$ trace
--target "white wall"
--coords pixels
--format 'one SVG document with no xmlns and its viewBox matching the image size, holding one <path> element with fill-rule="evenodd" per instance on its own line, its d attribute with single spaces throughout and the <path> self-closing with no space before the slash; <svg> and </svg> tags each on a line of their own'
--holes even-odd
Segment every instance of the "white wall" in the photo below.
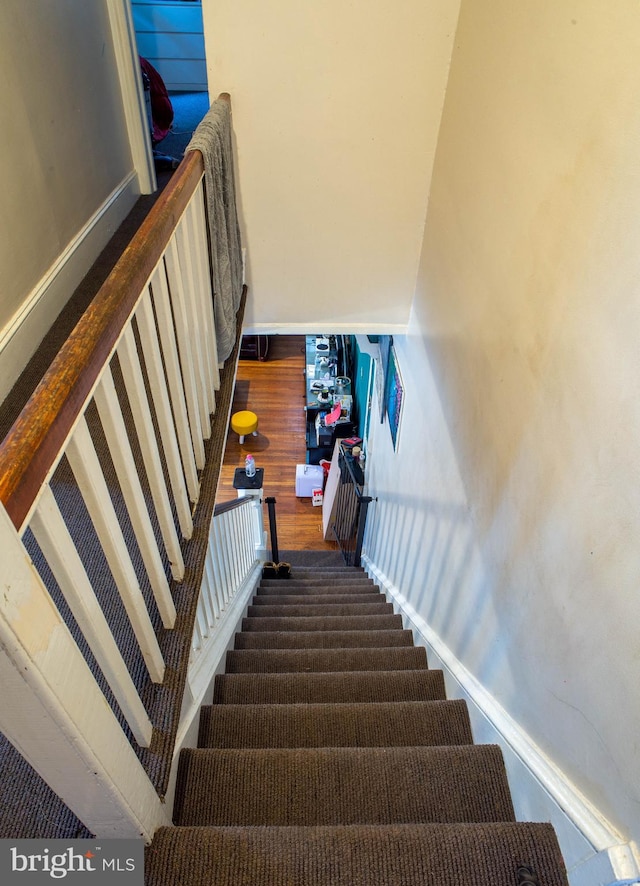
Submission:
<svg viewBox="0 0 640 886">
<path fill-rule="evenodd" d="M 37 289 L 87 223 L 133 172 L 106 0 L 57 0 L 53 3 L 36 0 L 4 0 L 0 7 L 0 81 L 2 85 L 3 122 L 0 218 L 0 347 L 6 348 L 27 311 L 44 308 L 42 322 L 8 359 L 7 353 L 0 354 L 0 387 L 3 394 L 79 281 L 71 278 L 64 300 L 53 299 L 51 305 L 36 305 L 42 293 Z M 95 250 L 85 261 L 83 272 L 96 256 Z"/>
<path fill-rule="evenodd" d="M 459 0 L 360 0 L 307 3 L 296 0 L 217 0 L 203 3 L 209 86 L 213 97 L 222 91 L 231 92 L 238 158 L 238 180 L 244 242 L 248 252 L 247 278 L 251 293 L 244 323 L 254 331 L 364 331 L 393 325 L 406 326 L 417 271 L 430 177 Z"/>
<path fill-rule="evenodd" d="M 623 0 L 606 7 L 596 0 L 495 0 L 483 4 L 463 0 L 439 139 L 410 335 L 397 343 L 408 394 L 398 452 L 392 453 L 386 428 L 376 427 L 369 465 L 381 540 L 369 553 L 456 658 L 624 839 L 640 839 L 640 631 L 639 571 L 640 377 L 638 334 L 640 327 L 640 65 L 640 9 L 634 0 Z M 395 545 L 403 535 L 411 543 L 409 556 Z"/>
</svg>

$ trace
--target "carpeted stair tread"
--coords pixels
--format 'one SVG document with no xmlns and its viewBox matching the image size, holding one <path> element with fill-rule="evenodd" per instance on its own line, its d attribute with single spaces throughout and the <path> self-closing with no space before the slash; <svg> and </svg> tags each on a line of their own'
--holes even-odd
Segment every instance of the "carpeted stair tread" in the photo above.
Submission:
<svg viewBox="0 0 640 886">
<path fill-rule="evenodd" d="M 260 587 L 268 588 L 277 587 L 300 587 L 304 588 L 319 587 L 340 587 L 353 588 L 360 587 L 364 588 L 371 587 L 378 589 L 373 580 L 365 576 L 336 576 L 329 580 L 323 575 L 321 576 L 298 577 L 294 576 L 288 579 L 268 578 L 263 578 L 260 583 Z"/>
<path fill-rule="evenodd" d="M 242 619 L 241 631 L 324 631 L 345 630 L 349 631 L 402 629 L 402 616 L 398 614 L 393 615 L 313 616 L 264 617 L 254 618 L 249 617 Z"/>
<path fill-rule="evenodd" d="M 515 823 L 462 824 L 349 825 L 341 827 L 161 828 L 145 852 L 145 881 L 148 886 L 279 886 L 422 886 L 513 886 L 518 883 L 517 870 L 521 865 L 529 865 L 541 886 L 568 886 L 564 864 L 553 827 L 549 824 Z"/>
<path fill-rule="evenodd" d="M 236 649 L 261 649 L 271 648 L 275 649 L 298 648 L 374 648 L 379 646 L 388 647 L 405 647 L 413 645 L 413 636 L 411 630 L 390 630 L 386 631 L 311 631 L 295 632 L 287 631 L 265 632 L 236 632 L 234 645 Z"/>
<path fill-rule="evenodd" d="M 249 705 L 212 705 L 201 708 L 198 747 L 237 748 L 367 747 L 471 744 L 473 740 L 467 706 L 463 700 L 445 701 L 338 704 Z"/>
<path fill-rule="evenodd" d="M 281 552 L 281 558 L 292 561 L 292 572 L 294 575 L 305 574 L 309 575 L 314 574 L 318 575 L 333 574 L 339 572 L 345 573 L 351 575 L 360 575 L 368 577 L 363 567 L 348 566 L 343 562 L 339 565 L 322 565 L 320 566 L 306 565 L 293 562 L 293 555 L 291 558 Z"/>
<path fill-rule="evenodd" d="M 416 671 L 315 673 L 295 674 L 219 674 L 214 678 L 213 704 L 272 704 L 372 702 L 444 700 L 446 695 L 442 670 L 414 670 Z"/>
<path fill-rule="evenodd" d="M 381 593 L 353 594 L 337 594 L 324 594 L 256 595 L 252 601 L 252 606 L 283 606 L 318 605 L 329 606 L 345 604 L 349 605 L 387 603 L 385 596 Z"/>
<path fill-rule="evenodd" d="M 415 670 L 428 667 L 425 647 L 372 648 L 265 650 L 231 650 L 227 652 L 225 673 L 229 674 L 246 673 L 288 673 L 365 671 Z"/>
<path fill-rule="evenodd" d="M 379 587 L 375 585 L 362 585 L 358 584 L 348 585 L 342 585 L 335 583 L 328 585 L 310 585 L 306 583 L 295 583 L 288 581 L 279 581 L 269 587 L 259 586 L 256 590 L 256 596 L 260 598 L 272 596 L 318 596 L 327 597 L 351 595 L 360 596 L 364 595 L 375 596 L 383 595 Z"/>
<path fill-rule="evenodd" d="M 185 749 L 181 752 L 174 819 L 178 825 L 305 825 L 512 821 L 514 814 L 500 747 L 489 745 L 436 747 L 261 749 Z"/>
<path fill-rule="evenodd" d="M 327 615 L 334 617 L 342 616 L 393 615 L 393 604 L 383 601 L 382 602 L 346 604 L 318 604 L 308 603 L 300 605 L 293 604 L 277 605 L 248 605 L 247 617 L 263 618 L 302 617 L 323 617 Z"/>
</svg>

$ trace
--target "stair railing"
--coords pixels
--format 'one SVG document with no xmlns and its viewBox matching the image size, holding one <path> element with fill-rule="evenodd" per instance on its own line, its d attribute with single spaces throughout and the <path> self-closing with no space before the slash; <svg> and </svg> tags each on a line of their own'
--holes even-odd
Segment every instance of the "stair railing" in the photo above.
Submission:
<svg viewBox="0 0 640 886">
<path fill-rule="evenodd" d="M 338 543 L 346 565 L 359 567 L 361 563 L 361 556 L 369 504 L 373 501 L 372 497 L 364 495 L 364 473 L 354 458 L 340 446 L 339 451 L 339 463 L 340 477 L 336 494 L 331 529 Z"/>
<path fill-rule="evenodd" d="M 195 707 L 199 707 L 200 700 L 214 675 L 212 669 L 222 656 L 222 649 L 236 628 L 241 608 L 246 600 L 245 590 L 253 590 L 261 571 L 264 542 L 264 530 L 260 498 L 246 496 L 215 506 L 211 525 L 205 566 L 198 604 L 189 665 L 188 681 Z"/>
<path fill-rule="evenodd" d="M 137 676 L 161 684 L 166 670 L 157 635 L 172 628 L 177 616 L 170 585 L 183 579 L 185 567 L 180 543 L 193 532 L 192 510 L 199 498 L 199 481 L 219 382 L 201 153 L 189 152 L 46 374 L 0 447 L 0 501 L 4 580 L 0 606 L 0 666 L 3 688 L 0 729 L 92 832 L 106 836 L 150 835 L 167 815 L 132 748 L 150 746 L 153 731 Z M 132 638 L 134 668 L 123 656 L 112 625 L 122 623 Z M 90 668 L 79 647 L 87 648 L 100 669 Z"/>
<path fill-rule="evenodd" d="M 277 564 L 279 561 L 279 551 L 277 535 L 276 506 L 276 501 L 275 497 L 268 497 L 264 500 L 268 508 L 268 513 L 270 532 L 271 555 L 273 563 Z"/>
</svg>

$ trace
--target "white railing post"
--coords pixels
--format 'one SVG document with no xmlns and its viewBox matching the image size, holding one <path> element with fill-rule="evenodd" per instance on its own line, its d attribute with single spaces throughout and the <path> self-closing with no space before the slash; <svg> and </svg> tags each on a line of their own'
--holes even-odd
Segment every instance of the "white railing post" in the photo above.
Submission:
<svg viewBox="0 0 640 886">
<path fill-rule="evenodd" d="M 0 601 L 0 679 L 4 701 L 0 707 L 0 728 L 25 758 L 91 832 L 101 837 L 142 837 L 149 840 L 158 826 L 169 823 L 168 815 L 96 682 L 69 631 L 54 605 L 4 509 L 0 507 L 0 546 L 3 552 Z"/>
<path fill-rule="evenodd" d="M 261 498 L 253 498 L 252 518 L 255 548 L 257 552 L 263 552 L 265 549 L 265 541 L 266 537 L 264 525 L 264 516 Z"/>
</svg>

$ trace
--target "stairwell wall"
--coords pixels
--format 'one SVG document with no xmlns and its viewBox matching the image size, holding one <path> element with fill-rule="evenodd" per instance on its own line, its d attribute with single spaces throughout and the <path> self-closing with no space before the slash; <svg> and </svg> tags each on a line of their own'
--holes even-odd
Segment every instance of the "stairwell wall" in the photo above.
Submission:
<svg viewBox="0 0 640 886">
<path fill-rule="evenodd" d="M 438 644 L 499 707 L 592 810 L 623 843 L 640 838 L 640 709 L 636 702 L 640 677 L 637 483 L 640 446 L 640 380 L 637 339 L 640 318 L 638 237 L 640 197 L 639 15 L 637 3 L 624 0 L 605 10 L 597 0 L 475 3 L 462 2 L 436 157 L 418 281 L 408 336 L 395 341 L 406 391 L 398 448 L 394 453 L 386 425 L 374 424 L 369 456 L 370 493 L 378 496 L 366 555 L 432 631 Z M 515 790 L 520 813 L 527 812 L 526 784 L 521 779 Z M 571 865 L 580 866 L 579 850 L 565 843 Z"/>
<path fill-rule="evenodd" d="M 427 197 L 459 0 L 365 0 L 301 3 L 297 0 L 218 0 L 202 5 L 211 95 L 224 90 L 232 93 L 239 203 L 250 298 L 245 315 L 245 331 L 263 333 L 370 332 L 406 329 L 419 260 Z"/>
<path fill-rule="evenodd" d="M 0 396 L 4 396 L 85 273 L 132 206 L 140 191 L 132 160 L 111 26 L 109 5 L 112 0 L 62 0 L 51 3 L 17 0 L 6 0 L 0 6 L 0 77 L 3 109 L 2 164 L 3 178 L 0 218 Z"/>
</svg>

